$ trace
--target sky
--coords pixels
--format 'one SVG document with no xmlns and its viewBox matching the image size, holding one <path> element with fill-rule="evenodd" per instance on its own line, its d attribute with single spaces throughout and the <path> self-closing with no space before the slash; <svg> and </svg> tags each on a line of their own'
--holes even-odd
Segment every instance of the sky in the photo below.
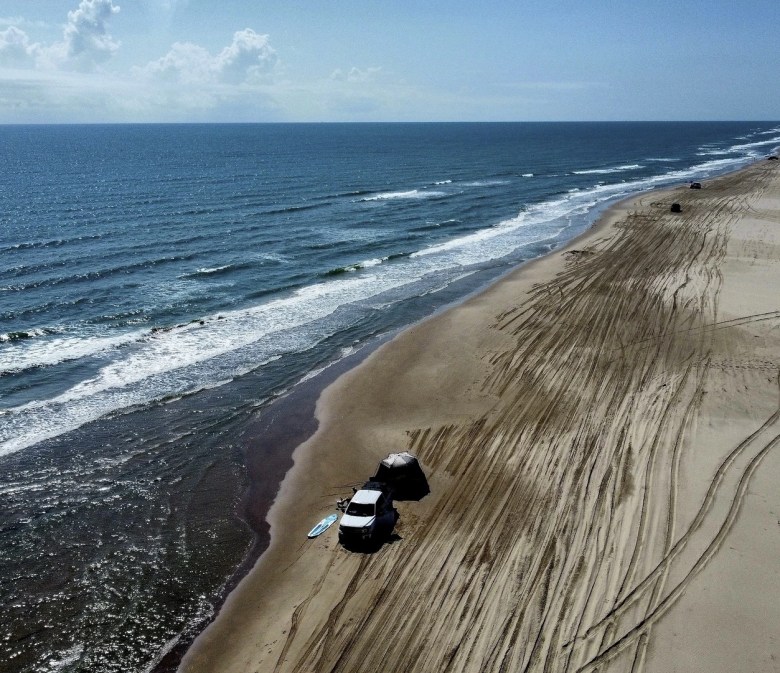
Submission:
<svg viewBox="0 0 780 673">
<path fill-rule="evenodd" d="M 780 54 L 776 33 L 780 23 L 780 1 L 770 0 L 423 0 L 4 0 L 0 1 L 0 123 L 456 121 L 723 120 L 780 120 Z"/>
</svg>

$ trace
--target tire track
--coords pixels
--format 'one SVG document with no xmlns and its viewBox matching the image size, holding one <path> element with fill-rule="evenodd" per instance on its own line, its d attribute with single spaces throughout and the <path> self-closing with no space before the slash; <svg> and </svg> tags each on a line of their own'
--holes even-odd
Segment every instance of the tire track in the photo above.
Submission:
<svg viewBox="0 0 780 673">
<path fill-rule="evenodd" d="M 768 452 L 780 445 L 780 433 L 763 447 L 760 451 L 751 461 L 740 479 L 726 519 L 715 537 L 687 574 L 646 617 L 625 635 L 600 654 L 578 669 L 578 672 L 587 673 L 594 670 L 617 654 L 638 637 L 645 634 L 652 624 L 662 616 L 682 594 L 695 576 L 699 573 L 720 547 L 733 526 L 738 514 L 751 478 Z"/>
<path fill-rule="evenodd" d="M 762 444 L 763 437 L 771 433 L 776 426 L 780 425 L 780 405 L 777 410 L 753 433 L 736 446 L 720 464 L 713 477 L 700 507 L 691 523 L 685 532 L 675 543 L 664 557 L 662 561 L 616 604 L 614 608 L 591 627 L 591 632 L 601 627 L 609 620 L 620 616 L 637 601 L 642 594 L 657 580 L 659 576 L 667 571 L 670 565 L 685 549 L 692 537 L 701 527 L 714 504 L 725 477 L 739 458 L 756 444 L 760 447 L 759 454 L 767 446 L 776 440 L 776 438 L 767 443 Z M 778 373 L 777 382 L 780 391 L 780 373 Z"/>
<path fill-rule="evenodd" d="M 777 174 L 762 163 L 749 170 L 751 180 L 727 175 L 698 193 L 674 192 L 683 205 L 683 217 L 673 216 L 655 193 L 642 198 L 641 209 L 627 214 L 611 237 L 602 237 L 549 282 L 535 286 L 524 299 L 496 316 L 491 327 L 506 336 L 504 350 L 491 355 L 482 389 L 498 401 L 486 415 L 440 426 L 407 428 L 407 448 L 416 453 L 438 486 L 414 518 L 401 515 L 402 540 L 358 561 L 339 548 L 312 592 L 296 610 L 274 671 L 323 672 L 418 671 L 594 671 L 619 660 L 621 670 L 642 671 L 653 628 L 717 552 L 736 520 L 751 478 L 764 456 L 779 444 L 780 408 L 718 464 L 695 517 L 679 532 L 680 464 L 689 446 L 705 390 L 720 362 L 728 360 L 722 344 L 748 326 L 780 319 L 780 309 L 725 319 L 718 318 L 721 271 L 731 229 L 754 203 L 743 191 L 757 183 L 777 191 Z M 333 580 L 345 584 L 343 596 L 326 596 Z M 315 602 L 330 606 L 325 612 L 312 609 Z M 723 520 L 713 515 L 726 503 Z"/>
</svg>

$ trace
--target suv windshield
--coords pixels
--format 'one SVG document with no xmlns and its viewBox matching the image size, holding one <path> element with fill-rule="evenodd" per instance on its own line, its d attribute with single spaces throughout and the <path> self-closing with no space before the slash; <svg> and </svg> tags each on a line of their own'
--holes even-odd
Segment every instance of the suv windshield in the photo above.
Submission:
<svg viewBox="0 0 780 673">
<path fill-rule="evenodd" d="M 374 516 L 374 505 L 372 504 L 357 503 L 351 502 L 346 510 L 346 514 L 359 517 L 369 517 Z"/>
</svg>

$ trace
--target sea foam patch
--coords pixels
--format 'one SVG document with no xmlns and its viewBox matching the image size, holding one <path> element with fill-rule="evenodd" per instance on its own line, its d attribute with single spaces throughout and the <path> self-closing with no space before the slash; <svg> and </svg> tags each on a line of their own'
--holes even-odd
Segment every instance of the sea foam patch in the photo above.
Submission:
<svg viewBox="0 0 780 673">
<path fill-rule="evenodd" d="M 66 336 L 58 335 L 40 338 L 0 349 L 0 371 L 11 374 L 33 368 L 53 366 L 67 361 L 92 357 L 137 341 L 145 336 L 146 332 L 135 331 L 120 335 Z"/>
<path fill-rule="evenodd" d="M 434 198 L 447 196 L 446 192 L 435 190 L 431 190 L 411 189 L 413 190 L 385 192 L 359 199 L 364 202 L 381 201 L 406 200 L 412 200 Z"/>
<path fill-rule="evenodd" d="M 629 164 L 617 166 L 591 169 L 577 170 L 572 171 L 573 174 L 578 175 L 604 175 L 637 170 L 643 168 L 643 165 L 639 164 Z"/>
</svg>

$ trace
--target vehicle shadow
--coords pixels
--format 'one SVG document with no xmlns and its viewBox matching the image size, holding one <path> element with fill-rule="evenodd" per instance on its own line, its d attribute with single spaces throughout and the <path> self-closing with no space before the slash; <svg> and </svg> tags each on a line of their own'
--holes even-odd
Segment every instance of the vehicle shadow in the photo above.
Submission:
<svg viewBox="0 0 780 673">
<path fill-rule="evenodd" d="M 394 516 L 393 527 L 387 534 L 375 539 L 365 540 L 352 540 L 340 539 L 339 541 L 341 546 L 348 551 L 355 553 L 374 554 L 381 550 L 384 546 L 394 544 L 404 539 L 396 532 L 394 528 L 400 518 L 398 511 L 394 509 Z"/>
<path fill-rule="evenodd" d="M 392 545 L 404 540 L 398 533 L 394 532 L 382 540 L 360 541 L 340 541 L 340 545 L 347 551 L 352 553 L 367 554 L 374 555 L 386 546 Z"/>
</svg>

